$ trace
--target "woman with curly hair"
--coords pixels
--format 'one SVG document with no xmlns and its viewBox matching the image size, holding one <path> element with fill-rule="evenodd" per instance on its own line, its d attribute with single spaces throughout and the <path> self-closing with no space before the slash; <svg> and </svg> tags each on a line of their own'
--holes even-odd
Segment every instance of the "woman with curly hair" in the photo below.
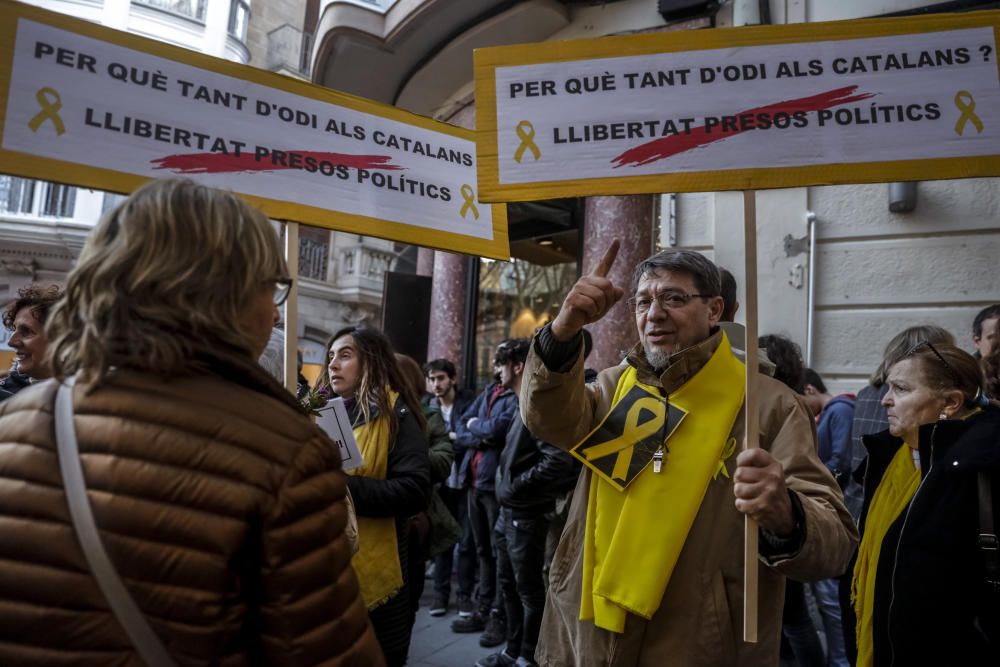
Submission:
<svg viewBox="0 0 1000 667">
<path fill-rule="evenodd" d="M 327 348 L 326 371 L 320 378 L 318 389 L 327 387 L 344 400 L 364 462 L 362 466 L 350 471 L 348 483 L 358 521 L 359 550 L 352 562 L 360 580 L 362 596 L 389 666 L 406 664 L 413 622 L 410 604 L 410 571 L 409 518 L 427 507 L 430 484 L 430 469 L 427 438 L 424 434 L 425 422 L 418 398 L 402 376 L 389 341 L 379 330 L 362 325 L 344 328 L 333 335 Z"/>
<path fill-rule="evenodd" d="M 18 297 L 8 306 L 3 315 L 3 325 L 10 333 L 9 344 L 15 351 L 14 365 L 8 375 L 0 380 L 0 400 L 4 400 L 27 386 L 32 382 L 45 379 L 52 374 L 46 359 L 48 340 L 44 328 L 50 311 L 62 295 L 61 291 L 57 285 L 47 286 L 32 285 L 19 290 Z"/>
<path fill-rule="evenodd" d="M 0 404 L 0 561 L 0 665 L 139 665 L 154 653 L 161 664 L 210 665 L 244 664 L 378 666 L 384 663 L 361 600 L 345 534 L 345 482 L 335 444 L 313 424 L 292 396 L 257 364 L 291 284 L 277 237 L 268 219 L 236 196 L 183 180 L 163 180 L 144 185 L 96 225 L 67 281 L 65 295 L 48 318 L 49 355 L 55 377 Z M 74 433 L 78 452 L 69 453 L 67 430 L 56 436 L 56 396 L 61 417 L 70 404 L 69 433 Z M 78 517 L 92 509 L 94 531 Z M 121 604 L 135 613 L 119 613 Z"/>
</svg>

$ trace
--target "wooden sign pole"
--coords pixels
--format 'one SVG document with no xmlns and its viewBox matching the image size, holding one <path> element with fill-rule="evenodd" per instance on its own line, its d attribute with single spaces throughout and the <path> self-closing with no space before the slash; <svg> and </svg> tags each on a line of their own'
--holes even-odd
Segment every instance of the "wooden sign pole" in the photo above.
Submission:
<svg viewBox="0 0 1000 667">
<path fill-rule="evenodd" d="M 298 286 L 299 276 L 299 222 L 285 221 L 285 258 L 289 275 L 294 281 L 284 305 L 283 319 L 285 328 L 284 353 L 284 385 L 292 394 L 296 396 L 298 375 L 297 356 Z"/>
<path fill-rule="evenodd" d="M 746 369 L 745 426 L 744 449 L 759 447 L 759 418 L 757 403 L 756 379 L 759 367 L 758 356 L 758 318 L 756 227 L 756 208 L 755 191 L 743 191 L 744 211 L 745 267 L 745 308 L 746 318 L 745 349 Z M 758 597 L 758 526 L 755 520 L 746 515 L 745 522 L 744 586 L 744 642 L 757 643 Z"/>
</svg>

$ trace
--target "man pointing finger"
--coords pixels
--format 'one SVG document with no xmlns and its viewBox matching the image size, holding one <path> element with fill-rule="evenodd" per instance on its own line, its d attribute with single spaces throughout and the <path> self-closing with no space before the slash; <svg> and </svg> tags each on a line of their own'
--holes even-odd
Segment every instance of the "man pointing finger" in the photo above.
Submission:
<svg viewBox="0 0 1000 667">
<path fill-rule="evenodd" d="M 597 267 L 574 284 L 555 319 L 536 336 L 526 364 L 521 394 L 521 413 L 532 434 L 573 452 L 585 465 L 552 567 L 549 594 L 536 658 L 540 665 L 612 666 L 777 665 L 784 578 L 823 579 L 844 571 L 858 535 L 844 507 L 839 487 L 816 455 L 814 424 L 802 400 L 781 384 L 765 376 L 758 377 L 761 449 L 737 453 L 744 429 L 743 403 L 746 370 L 717 326 L 723 308 L 718 268 L 698 252 L 663 251 L 638 264 L 624 304 L 633 313 L 640 340 L 622 365 L 605 370 L 590 385 L 584 385 L 580 329 L 604 317 L 626 293 L 606 278 L 619 250 L 615 240 Z M 741 643 L 744 513 L 760 525 L 759 644 Z M 651 397 L 664 405 L 656 410 L 632 406 L 649 406 Z"/>
</svg>

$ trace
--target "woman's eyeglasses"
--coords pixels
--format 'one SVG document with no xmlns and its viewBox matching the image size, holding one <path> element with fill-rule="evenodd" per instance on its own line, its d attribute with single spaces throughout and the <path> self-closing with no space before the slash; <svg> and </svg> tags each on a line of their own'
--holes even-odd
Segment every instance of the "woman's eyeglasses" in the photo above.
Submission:
<svg viewBox="0 0 1000 667">
<path fill-rule="evenodd" d="M 293 283 L 293 279 L 289 278 L 278 278 L 273 281 L 275 290 L 273 300 L 275 306 L 279 307 L 283 305 L 289 296 Z"/>
<path fill-rule="evenodd" d="M 903 358 L 910 357 L 924 347 L 928 348 L 942 365 L 946 368 L 948 372 L 957 383 L 961 385 L 961 379 L 958 373 L 944 357 L 934 346 L 930 341 L 924 340 L 919 342 L 915 345 L 905 354 Z"/>
</svg>

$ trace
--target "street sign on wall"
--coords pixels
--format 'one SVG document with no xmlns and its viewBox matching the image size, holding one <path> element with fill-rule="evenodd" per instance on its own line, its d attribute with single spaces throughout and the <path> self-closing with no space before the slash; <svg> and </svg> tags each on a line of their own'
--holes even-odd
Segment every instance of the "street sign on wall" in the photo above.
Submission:
<svg viewBox="0 0 1000 667">
<path fill-rule="evenodd" d="M 480 198 L 486 201 L 513 201 L 577 195 L 760 189 L 812 185 L 1000 175 L 1000 92 L 996 33 L 1000 11 L 949 15 L 676 32 L 482 49 L 475 53 Z"/>
<path fill-rule="evenodd" d="M 243 195 L 272 217 L 459 252 L 504 259 L 509 256 L 505 207 L 484 205 L 477 200 L 474 133 L 387 106 L 251 67 L 226 61 L 10 1 L 0 0 L 0 172 L 126 193 L 152 178 L 180 175 Z"/>
</svg>

